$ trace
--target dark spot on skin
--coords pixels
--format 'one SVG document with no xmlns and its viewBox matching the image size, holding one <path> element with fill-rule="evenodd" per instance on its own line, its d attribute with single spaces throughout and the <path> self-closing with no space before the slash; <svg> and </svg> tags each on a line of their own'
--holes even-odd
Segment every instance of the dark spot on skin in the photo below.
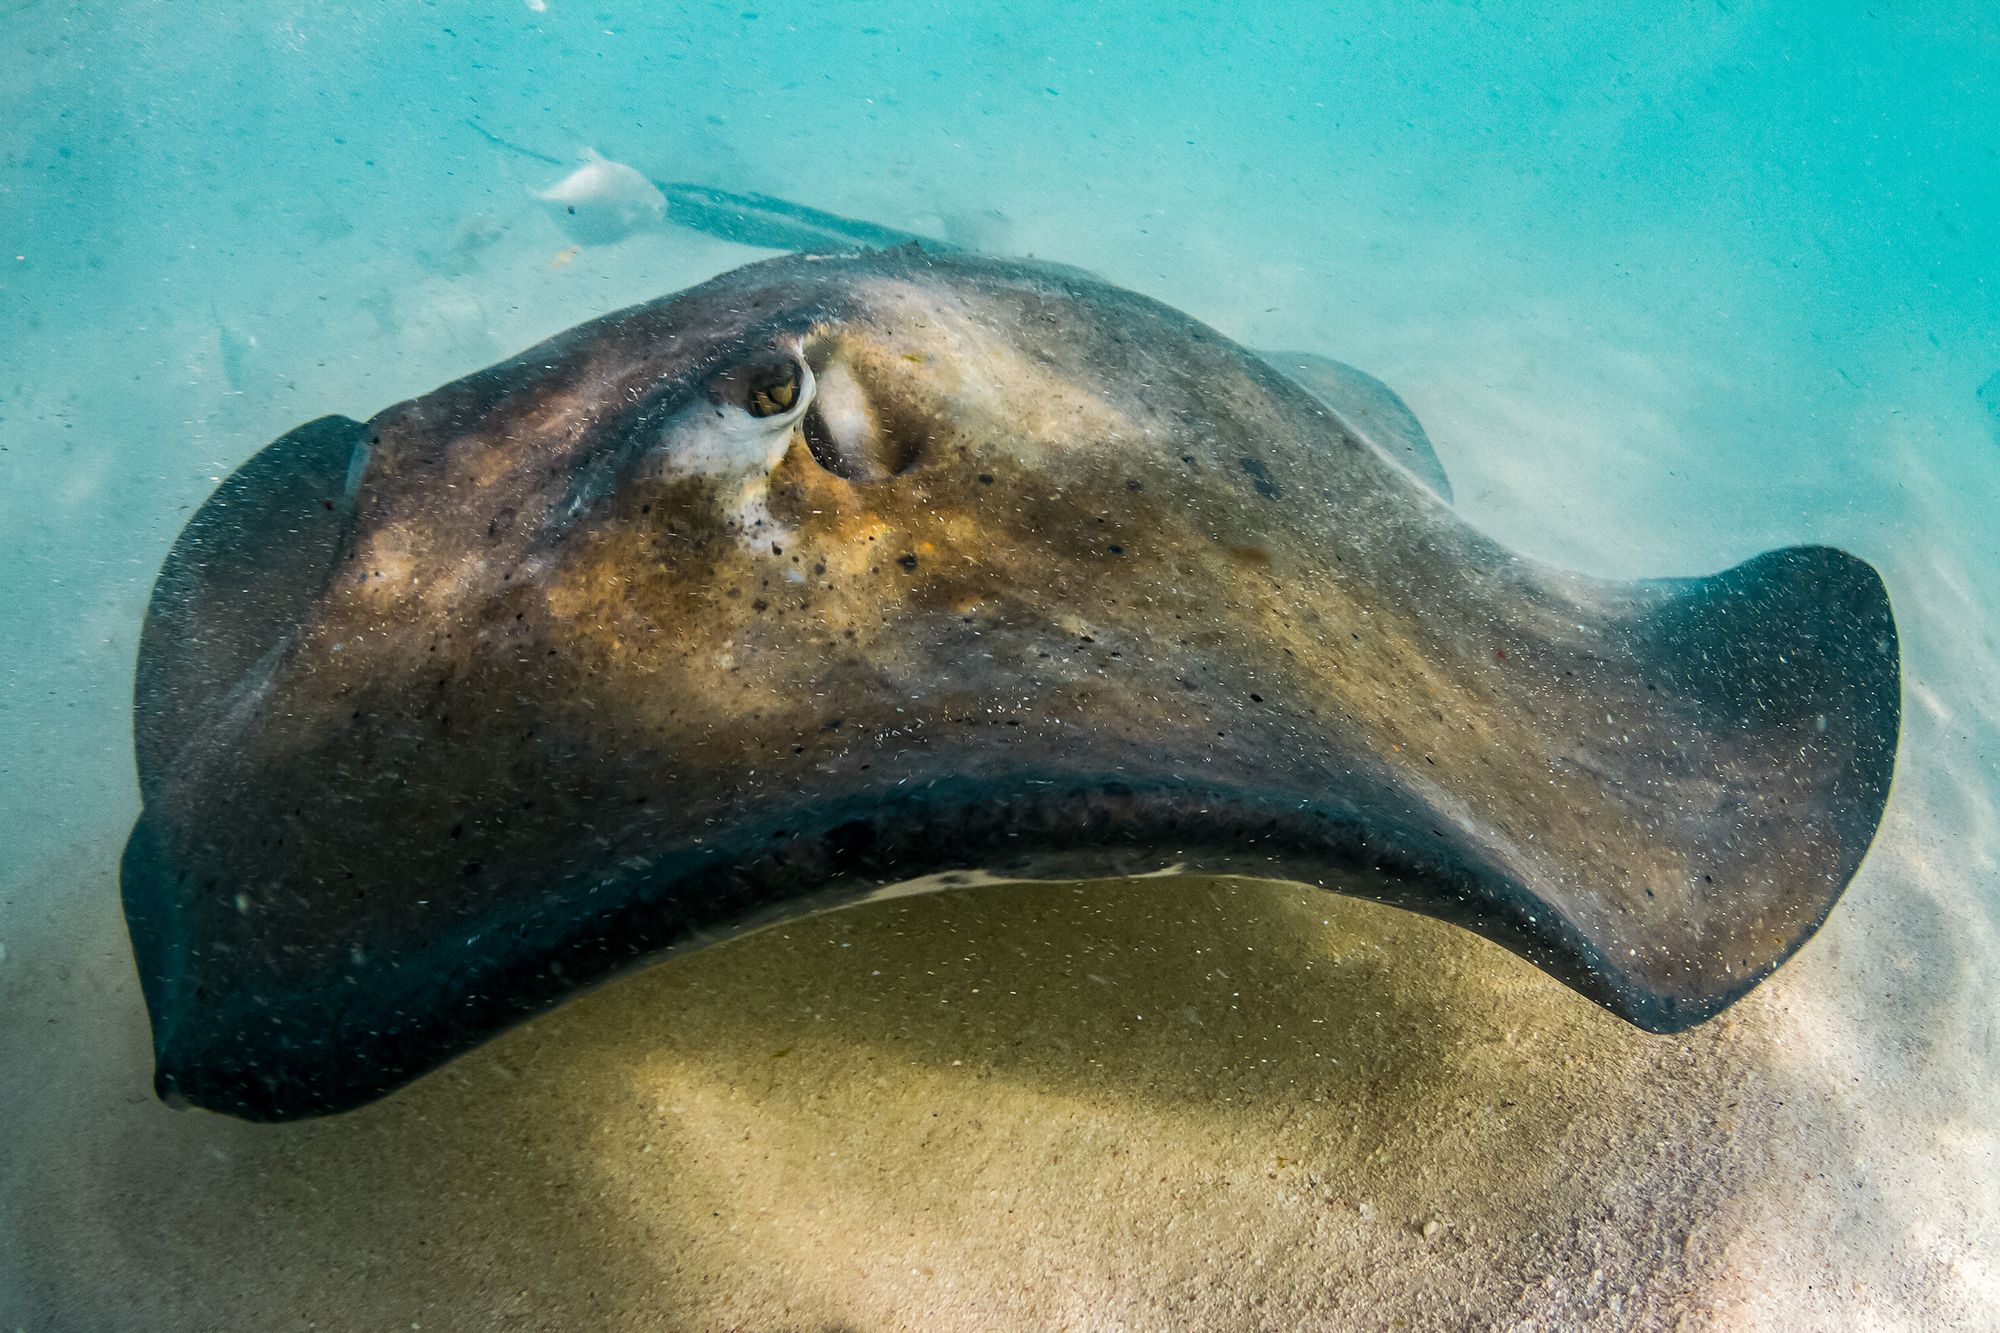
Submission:
<svg viewBox="0 0 2000 1333">
<path fill-rule="evenodd" d="M 1263 697 L 1259 694 L 1253 693 L 1249 696 L 1252 701 L 1260 703 L 1263 702 Z"/>
<path fill-rule="evenodd" d="M 1239 464 L 1244 472 L 1252 478 L 1254 488 L 1260 496 L 1274 501 L 1280 498 L 1280 489 L 1272 478 L 1268 468 L 1261 460 L 1252 456 L 1244 456 L 1239 459 Z"/>
<path fill-rule="evenodd" d="M 1229 548 L 1229 554 L 1234 558 L 1249 564 L 1268 567 L 1272 561 L 1269 552 L 1262 547 L 1250 546 L 1238 546 Z"/>
<path fill-rule="evenodd" d="M 1109 544 L 1106 549 L 1111 555 L 1123 555 L 1124 549 L 1121 545 L 1115 544 Z"/>
<path fill-rule="evenodd" d="M 768 609 L 768 604 L 765 599 L 760 598 L 753 600 L 753 611 L 762 612 Z"/>
<path fill-rule="evenodd" d="M 979 483 L 983 485 L 990 485 L 994 483 L 994 478 L 992 474 L 981 473 L 978 477 Z"/>
<path fill-rule="evenodd" d="M 1138 492 L 1144 489 L 1143 482 L 1137 479 L 1128 479 L 1125 483 L 1125 489 L 1129 492 Z"/>
<path fill-rule="evenodd" d="M 1504 648 L 1495 648 L 1493 654 L 1494 660 L 1504 662 L 1508 660 L 1508 654 Z"/>
<path fill-rule="evenodd" d="M 918 561 L 916 556 L 912 553 L 906 553 L 898 559 L 897 563 L 906 570 L 913 570 L 917 567 Z"/>
</svg>

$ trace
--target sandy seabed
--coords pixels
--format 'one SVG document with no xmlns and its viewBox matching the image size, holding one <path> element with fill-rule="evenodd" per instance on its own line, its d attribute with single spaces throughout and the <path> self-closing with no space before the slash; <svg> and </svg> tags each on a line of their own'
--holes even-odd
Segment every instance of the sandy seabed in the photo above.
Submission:
<svg viewBox="0 0 2000 1333">
<path fill-rule="evenodd" d="M 1641 1035 L 1490 944 L 1428 920 L 1290 885 L 1160 880 L 993 888 L 871 905 L 773 929 L 646 972 L 554 1011 L 373 1107 L 328 1121 L 265 1127 L 163 1108 L 148 1095 L 145 1020 L 107 898 L 64 928 L 92 944 L 50 957 L 9 990 L 8 1069 L 67 1069 L 57 1085 L 9 1080 L 8 1269 L 11 1319 L 26 1328 L 301 1327 L 823 1329 L 1287 1327 L 1736 1328 L 1977 1326 L 1990 1311 L 1994 1230 L 1989 1127 L 1942 1095 L 1968 1076 L 1941 1012 L 1966 998 L 1911 982 L 1961 952 L 1944 922 L 1862 890 L 1784 977 L 1715 1023 L 1673 1040 Z"/>
<path fill-rule="evenodd" d="M 1919 540 L 1875 555 L 1897 592 L 1910 673 L 1902 768 L 1877 847 L 1823 933 L 1773 980 L 1718 1020 L 1677 1038 L 1642 1035 L 1491 944 L 1426 919 L 1289 885 L 1195 880 L 992 887 L 870 905 L 766 931 L 633 976 L 542 1017 L 375 1106 L 326 1121 L 262 1127 L 162 1106 L 151 1097 L 148 1031 L 114 894 L 124 795 L 97 814 L 101 829 L 10 884 L 0 974 L 0 1112 L 0 1324 L 30 1329 L 285 1327 L 832 1329 L 1151 1328 L 1981 1328 L 2000 1314 L 1992 908 L 1980 898 L 2000 846 L 1988 768 L 1994 662 L 1956 531 L 1943 517 Z M 1448 455 L 1463 494 L 1521 493 L 1535 459 Z"/>
<path fill-rule="evenodd" d="M 1946 522 L 1883 561 L 1904 624 L 1910 695 L 1902 768 L 1878 846 L 1823 933 L 1779 976 L 1717 1021 L 1674 1039 L 1639 1034 L 1495 946 L 1426 919 L 1289 885 L 1200 880 L 996 887 L 871 905 L 767 931 L 623 980 L 523 1027 L 376 1106 L 328 1121 L 264 1127 L 163 1107 L 150 1095 L 148 1032 L 114 895 L 121 810 L 11 888 L 0 985 L 0 1112 L 11 1146 L 0 1163 L 0 1322 L 25 1328 L 426 1327 L 846 1329 L 1435 1327 L 1972 1328 L 2000 1313 L 2000 1205 L 1995 1183 L 1993 919 L 1972 888 L 1991 879 L 1999 830 L 1987 792 L 1992 720 L 1961 703 L 1994 681 L 1991 647 L 1968 615 L 1974 576 L 1950 578 L 1956 534 Z M 1447 458 L 1472 496 L 1527 490 L 1534 459 Z"/>
</svg>

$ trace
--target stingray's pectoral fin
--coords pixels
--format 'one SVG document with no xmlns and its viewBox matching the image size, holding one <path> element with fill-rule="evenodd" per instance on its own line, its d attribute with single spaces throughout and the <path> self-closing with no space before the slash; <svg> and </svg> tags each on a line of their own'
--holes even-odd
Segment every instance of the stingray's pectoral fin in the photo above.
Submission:
<svg viewBox="0 0 2000 1333">
<path fill-rule="evenodd" d="M 151 778 L 169 767 L 171 751 L 208 730 L 216 710 L 227 707 L 259 660 L 284 643 L 315 604 L 336 558 L 356 477 L 366 458 L 368 427 L 344 416 L 329 416 L 303 424 L 263 449 L 222 482 L 190 520 L 164 563 L 149 605 L 141 642 L 135 696 L 135 737 L 141 774 Z"/>
<path fill-rule="evenodd" d="M 1491 674 L 1508 695 L 1503 714 L 1540 739 L 1519 749 L 1523 770 L 1465 784 L 1461 836 L 1493 870 L 1469 925 L 1508 944 L 1642 1028 L 1677 1031 L 1714 1015 L 1775 969 L 1815 931 L 1855 873 L 1880 821 L 1892 773 L 1901 710 L 1897 635 L 1884 587 L 1871 566 L 1836 549 L 1801 547 L 1770 552 L 1710 578 L 1641 583 L 1578 597 L 1510 650 L 1498 647 Z"/>
<path fill-rule="evenodd" d="M 308 617 L 330 576 L 346 529 L 352 492 L 367 457 L 369 427 L 341 415 L 304 423 L 262 450 L 223 481 L 186 525 L 162 567 L 148 609 L 136 667 L 134 731 L 142 795 L 148 806 L 128 842 L 121 876 L 127 919 L 160 1053 L 168 1049 L 189 1006 L 178 992 L 199 987 L 186 983 L 187 927 L 180 889 L 188 872 L 159 846 L 152 806 L 170 801 L 178 774 L 216 748 L 217 721 L 244 702 Z M 163 1065 L 160 1091 L 171 1100 L 175 1091 Z M 185 824 L 190 813 L 183 808 L 174 817 Z"/>
<path fill-rule="evenodd" d="M 1351 365 L 1313 353 L 1282 351 L 1256 353 L 1265 361 L 1308 392 L 1339 419 L 1350 432 L 1449 504 L 1453 498 L 1451 483 L 1424 428 L 1402 398 L 1384 382 Z"/>
</svg>

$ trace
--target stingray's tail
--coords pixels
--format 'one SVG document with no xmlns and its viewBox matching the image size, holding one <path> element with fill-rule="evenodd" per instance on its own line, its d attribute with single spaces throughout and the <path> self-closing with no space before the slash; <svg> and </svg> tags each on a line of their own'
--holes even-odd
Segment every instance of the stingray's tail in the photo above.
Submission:
<svg viewBox="0 0 2000 1333">
<path fill-rule="evenodd" d="M 668 200 L 667 221 L 698 232 L 742 245 L 784 251 L 818 252 L 895 247 L 914 243 L 939 252 L 956 248 L 946 242 L 920 234 L 847 217 L 763 194 L 730 192 L 698 184 L 654 180 L 654 184 Z M 489 143 L 510 153 L 553 166 L 565 166 L 561 159 L 501 138 L 469 118 L 464 122 Z"/>
<path fill-rule="evenodd" d="M 654 182 L 668 200 L 667 220 L 696 231 L 740 244 L 770 249 L 805 252 L 883 248 L 914 244 L 940 251 L 956 248 L 934 238 L 847 217 L 766 195 L 733 193 L 688 183 Z"/>
</svg>

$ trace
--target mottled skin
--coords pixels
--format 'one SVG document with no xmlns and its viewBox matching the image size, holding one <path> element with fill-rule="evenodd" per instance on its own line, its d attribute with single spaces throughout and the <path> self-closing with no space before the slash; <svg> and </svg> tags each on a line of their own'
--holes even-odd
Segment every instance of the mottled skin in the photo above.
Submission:
<svg viewBox="0 0 2000 1333">
<path fill-rule="evenodd" d="M 1900 697 L 1895 632 L 1881 583 L 1864 563 L 1822 547 L 1774 552 L 1712 579 L 1610 585 L 1553 571 L 1497 548 L 1353 432 L 1340 413 L 1190 317 L 1065 269 L 904 250 L 773 260 L 600 320 L 360 425 L 330 417 L 274 444 L 230 481 L 189 528 L 163 574 L 142 645 L 136 726 L 145 809 L 126 859 L 126 906 L 155 1028 L 162 1094 L 254 1118 L 318 1114 L 366 1102 L 560 996 L 640 962 L 772 919 L 943 871 L 1062 877 L 1180 868 L 1302 879 L 1465 922 L 1644 1027 L 1674 1031 L 1714 1014 L 1782 962 L 1821 922 L 1868 847 L 1890 782 Z M 751 402 L 791 376 L 797 391 L 786 411 Z"/>
</svg>

